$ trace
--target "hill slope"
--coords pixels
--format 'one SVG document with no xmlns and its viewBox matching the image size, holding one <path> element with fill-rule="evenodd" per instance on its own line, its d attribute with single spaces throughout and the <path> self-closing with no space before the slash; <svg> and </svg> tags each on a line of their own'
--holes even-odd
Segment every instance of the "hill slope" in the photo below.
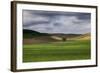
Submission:
<svg viewBox="0 0 100 73">
<path fill-rule="evenodd" d="M 41 33 L 36 31 L 24 29 L 23 32 L 23 38 L 31 38 L 40 36 L 44 36 L 45 34 L 45 36 L 49 35 L 45 33 Z"/>
<path fill-rule="evenodd" d="M 58 40 L 51 38 L 51 36 L 47 33 L 41 33 L 36 31 L 30 30 L 28 30 L 24 29 L 23 32 L 23 39 L 24 37 L 23 42 L 24 44 L 28 44 L 39 43 L 45 43 L 58 41 Z"/>
<path fill-rule="evenodd" d="M 71 39 L 74 40 L 76 39 L 77 40 L 90 40 L 91 38 L 91 34 L 89 33 L 85 33 L 87 34 L 83 34 L 77 37 Z"/>
<path fill-rule="evenodd" d="M 89 33 L 85 33 L 87 34 L 83 34 L 80 39 L 81 40 L 90 40 L 91 38 L 91 34 Z"/>
<path fill-rule="evenodd" d="M 90 40 L 90 33 L 82 34 L 57 34 L 59 33 L 54 34 L 42 33 L 36 31 L 24 29 L 23 32 L 23 39 L 24 37 L 23 42 L 24 44 L 28 44 L 39 43 L 46 43 L 51 42 L 55 42 L 59 41 L 57 42 L 63 41 L 63 38 L 67 39 L 64 41 L 71 40 Z"/>
</svg>

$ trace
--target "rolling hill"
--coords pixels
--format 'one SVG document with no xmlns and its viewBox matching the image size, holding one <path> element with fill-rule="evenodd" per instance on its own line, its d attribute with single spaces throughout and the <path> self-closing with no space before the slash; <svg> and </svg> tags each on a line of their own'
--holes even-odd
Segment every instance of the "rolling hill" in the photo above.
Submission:
<svg viewBox="0 0 100 73">
<path fill-rule="evenodd" d="M 46 33 L 41 33 L 36 31 L 25 29 L 23 29 L 23 38 L 31 38 L 41 36 L 48 36 L 48 34 Z"/>
<path fill-rule="evenodd" d="M 85 33 L 87 34 L 83 34 L 77 37 L 73 38 L 72 39 L 72 40 L 76 39 L 77 40 L 90 40 L 91 38 L 91 34 L 89 33 Z"/>
<path fill-rule="evenodd" d="M 84 35 L 80 36 L 80 40 L 90 40 L 91 38 L 91 34 L 89 33 L 85 33 L 87 34 L 82 34 Z"/>
<path fill-rule="evenodd" d="M 70 40 L 90 40 L 90 33 L 82 34 L 64 34 L 60 33 L 62 34 L 58 33 L 53 34 L 45 33 L 41 33 L 36 31 L 24 29 L 23 32 L 23 39 L 24 37 L 23 42 L 24 44 L 28 44 L 39 43 L 46 43 L 51 42 L 55 42 L 59 41 L 57 42 L 63 41 L 63 37 L 65 40 L 65 41 Z"/>
<path fill-rule="evenodd" d="M 28 30 L 24 29 L 23 32 L 23 36 L 24 40 L 23 38 L 23 44 L 27 44 L 40 43 L 45 43 L 59 41 L 53 38 L 51 38 L 51 36 L 49 34 L 45 33 L 41 33 L 36 31 L 30 30 Z"/>
</svg>

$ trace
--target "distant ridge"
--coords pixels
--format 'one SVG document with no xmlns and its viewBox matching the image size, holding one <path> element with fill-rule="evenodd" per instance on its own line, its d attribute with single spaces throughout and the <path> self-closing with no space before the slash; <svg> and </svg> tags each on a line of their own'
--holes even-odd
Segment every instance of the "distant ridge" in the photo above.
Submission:
<svg viewBox="0 0 100 73">
<path fill-rule="evenodd" d="M 87 33 L 83 34 L 80 36 L 73 38 L 71 39 L 82 40 L 91 40 L 91 33 Z"/>
<path fill-rule="evenodd" d="M 32 32 L 40 34 L 39 33 L 39 32 L 31 30 L 25 29 L 23 29 L 23 33 L 32 33 Z"/>
<path fill-rule="evenodd" d="M 84 33 L 80 39 L 81 40 L 91 40 L 91 33 L 86 33 L 85 35 Z"/>
<path fill-rule="evenodd" d="M 46 33 L 42 33 L 37 31 L 25 29 L 23 29 L 23 39 L 24 37 L 23 42 L 24 44 L 28 44 L 39 43 L 43 43 L 54 42 L 61 41 L 62 42 L 64 38 L 66 41 L 71 40 L 90 40 L 91 38 L 91 34 L 90 33 L 80 34 L 70 34 L 56 33 L 51 33 L 53 34 Z"/>
<path fill-rule="evenodd" d="M 23 29 L 23 37 L 26 38 L 31 38 L 39 36 L 47 36 L 49 34 L 45 33 L 41 33 L 36 31 L 25 29 Z"/>
</svg>

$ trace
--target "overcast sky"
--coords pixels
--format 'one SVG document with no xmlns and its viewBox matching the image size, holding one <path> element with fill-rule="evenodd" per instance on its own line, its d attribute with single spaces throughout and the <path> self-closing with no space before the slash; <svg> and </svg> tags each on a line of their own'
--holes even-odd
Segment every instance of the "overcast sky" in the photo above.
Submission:
<svg viewBox="0 0 100 73">
<path fill-rule="evenodd" d="M 76 34 L 82 34 L 89 33 L 91 30 L 91 14 L 89 13 L 85 13 L 73 12 L 69 12 L 53 11 L 47 11 L 31 10 L 23 10 L 23 29 L 27 29 L 37 31 L 43 33 L 60 33 L 71 34 L 69 33 Z"/>
</svg>

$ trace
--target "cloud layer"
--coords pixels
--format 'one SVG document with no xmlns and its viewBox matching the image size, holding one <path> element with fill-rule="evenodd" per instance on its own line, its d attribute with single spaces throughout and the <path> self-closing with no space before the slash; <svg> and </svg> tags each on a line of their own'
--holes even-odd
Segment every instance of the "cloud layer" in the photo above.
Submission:
<svg viewBox="0 0 100 73">
<path fill-rule="evenodd" d="M 47 11 L 31 10 L 23 10 L 23 29 L 35 30 L 36 31 L 43 33 L 63 33 L 67 34 L 71 33 L 76 34 L 80 34 L 89 33 L 91 30 L 91 20 L 90 22 L 91 18 L 91 14 L 90 13 L 86 13 L 72 12 L 68 12 L 52 11 Z"/>
</svg>

